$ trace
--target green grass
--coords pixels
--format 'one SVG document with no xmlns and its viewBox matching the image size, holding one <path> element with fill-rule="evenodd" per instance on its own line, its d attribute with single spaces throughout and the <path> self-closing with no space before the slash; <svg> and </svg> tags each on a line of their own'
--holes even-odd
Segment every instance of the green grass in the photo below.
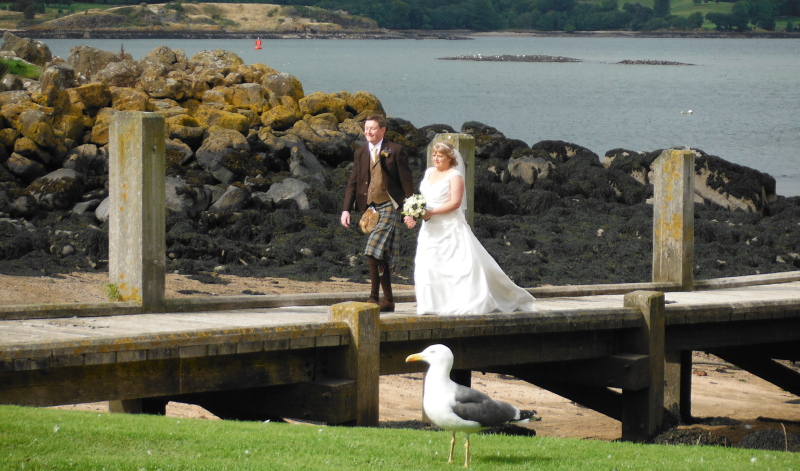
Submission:
<svg viewBox="0 0 800 471">
<path fill-rule="evenodd" d="M 733 3 L 727 2 L 716 2 L 712 1 L 706 2 L 696 3 L 692 0 L 671 0 L 670 5 L 670 13 L 679 16 L 688 16 L 695 12 L 699 12 L 704 15 L 709 12 L 722 13 L 731 13 Z M 625 3 L 640 3 L 643 7 L 654 8 L 654 0 L 618 0 L 618 7 L 621 11 Z M 600 4 L 604 0 L 581 0 L 586 3 L 593 4 Z"/>
<path fill-rule="evenodd" d="M 273 423 L 218 421 L 0 406 L 0 469 L 7 470 L 231 470 L 332 470 L 339 471 L 359 469 L 408 470 L 460 470 L 463 457 L 463 437 L 459 435 L 455 465 L 446 465 L 450 434 L 443 431 L 428 431 L 314 426 Z M 800 455 L 782 452 L 708 447 L 649 445 L 541 437 L 534 438 L 487 435 L 473 435 L 471 470 L 511 469 L 544 471 L 553 470 L 800 470 Z"/>
<path fill-rule="evenodd" d="M 40 77 L 42 71 L 41 67 L 31 64 L 20 59 L 0 59 L 0 79 L 7 73 L 27 78 L 36 79 Z"/>
</svg>

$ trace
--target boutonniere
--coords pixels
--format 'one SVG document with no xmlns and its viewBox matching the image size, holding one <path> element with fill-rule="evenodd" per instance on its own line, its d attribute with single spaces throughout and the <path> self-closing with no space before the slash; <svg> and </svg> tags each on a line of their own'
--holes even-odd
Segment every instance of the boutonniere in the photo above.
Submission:
<svg viewBox="0 0 800 471">
<path fill-rule="evenodd" d="M 392 153 L 391 149 L 385 149 L 380 152 L 381 157 L 388 158 L 391 154 Z"/>
</svg>

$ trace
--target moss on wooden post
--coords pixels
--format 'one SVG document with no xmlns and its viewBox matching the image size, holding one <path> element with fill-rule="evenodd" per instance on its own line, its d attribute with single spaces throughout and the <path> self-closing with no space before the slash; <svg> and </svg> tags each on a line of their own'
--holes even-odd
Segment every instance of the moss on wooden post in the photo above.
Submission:
<svg viewBox="0 0 800 471">
<path fill-rule="evenodd" d="M 165 293 L 165 152 L 164 148 L 165 122 L 161 114 L 141 112 L 117 112 L 110 126 L 109 159 L 109 280 L 116 285 L 122 301 L 140 301 L 145 312 L 163 312 Z"/>
<path fill-rule="evenodd" d="M 691 290 L 693 286 L 694 210 L 694 180 L 695 154 L 690 151 L 670 149 L 664 151 L 652 164 L 654 176 L 653 255 L 652 282 L 679 282 L 683 290 Z"/>
<path fill-rule="evenodd" d="M 626 441 L 645 441 L 654 435 L 661 427 L 663 422 L 664 408 L 665 349 L 664 294 L 660 292 L 644 291 L 635 291 L 624 296 L 624 306 L 640 309 L 644 317 L 645 325 L 627 339 L 625 347 L 625 352 L 648 355 L 649 359 L 649 387 L 633 391 L 623 390 L 622 439 Z"/>
<path fill-rule="evenodd" d="M 379 396 L 380 350 L 379 309 L 377 304 L 357 302 L 346 302 L 331 306 L 331 316 L 333 321 L 342 321 L 348 324 L 351 333 L 350 342 L 342 361 L 342 365 L 330 365 L 330 371 L 342 378 L 356 381 L 356 426 L 377 426 L 379 422 Z"/>
</svg>

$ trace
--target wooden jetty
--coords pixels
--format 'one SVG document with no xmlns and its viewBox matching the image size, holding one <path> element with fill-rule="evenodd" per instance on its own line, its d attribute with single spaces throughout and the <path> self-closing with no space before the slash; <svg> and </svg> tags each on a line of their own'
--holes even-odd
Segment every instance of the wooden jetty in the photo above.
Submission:
<svg viewBox="0 0 800 471">
<path fill-rule="evenodd" d="M 0 404 L 42 406 L 112 400 L 112 411 L 163 413 L 168 400 L 199 404 L 222 418 L 251 419 L 286 417 L 337 424 L 377 425 L 380 375 L 411 372 L 420 367 L 404 363 L 405 356 L 435 342 L 447 344 L 455 353 L 455 377 L 467 383 L 470 370 L 511 374 L 622 421 L 622 439 L 640 441 L 655 435 L 671 415 L 691 416 L 691 351 L 711 352 L 800 396 L 800 376 L 774 360 L 800 360 L 800 272 L 710 280 L 692 279 L 692 196 L 693 154 L 667 150 L 661 158 L 656 187 L 654 226 L 653 282 L 628 284 L 530 288 L 538 298 L 537 311 L 448 317 L 416 315 L 413 292 L 397 293 L 398 311 L 388 315 L 379 313 L 376 305 L 359 302 L 367 293 L 312 294 L 295 296 L 256 296 L 184 300 L 164 299 L 163 229 L 151 223 L 153 214 L 163 214 L 163 201 L 157 190 L 163 187 L 163 122 L 151 113 L 120 113 L 112 130 L 112 205 L 129 219 L 112 218 L 110 276 L 129 300 L 95 305 L 25 305 L 0 308 Z M 469 154 L 469 139 L 461 135 L 443 135 Z M 122 166 L 135 164 L 134 181 Z M 121 155 L 134 149 L 137 158 Z"/>
</svg>

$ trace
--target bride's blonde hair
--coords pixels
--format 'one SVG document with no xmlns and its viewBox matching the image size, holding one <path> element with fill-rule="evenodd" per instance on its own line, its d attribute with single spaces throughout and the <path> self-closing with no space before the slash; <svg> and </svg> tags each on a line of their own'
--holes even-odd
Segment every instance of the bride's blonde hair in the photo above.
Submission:
<svg viewBox="0 0 800 471">
<path fill-rule="evenodd" d="M 454 167 L 458 166 L 458 161 L 455 155 L 454 148 L 450 143 L 446 142 L 437 142 L 432 148 L 432 154 L 438 152 L 450 158 L 450 166 Z"/>
</svg>

